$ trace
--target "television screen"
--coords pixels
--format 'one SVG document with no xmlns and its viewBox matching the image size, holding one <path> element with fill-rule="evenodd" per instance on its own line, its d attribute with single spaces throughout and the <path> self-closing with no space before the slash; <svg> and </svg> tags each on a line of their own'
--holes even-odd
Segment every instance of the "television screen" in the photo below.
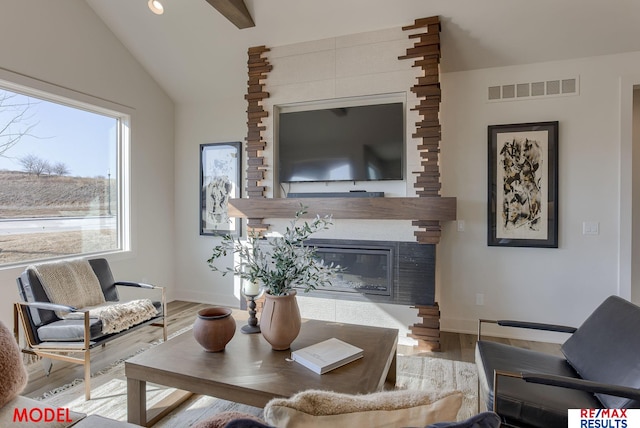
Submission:
<svg viewBox="0 0 640 428">
<path fill-rule="evenodd" d="M 404 128 L 404 108 L 403 103 L 384 104 L 289 112 L 281 112 L 279 116 L 278 135 L 278 148 L 279 178 L 280 182 L 339 181 L 403 180 Z"/>
</svg>

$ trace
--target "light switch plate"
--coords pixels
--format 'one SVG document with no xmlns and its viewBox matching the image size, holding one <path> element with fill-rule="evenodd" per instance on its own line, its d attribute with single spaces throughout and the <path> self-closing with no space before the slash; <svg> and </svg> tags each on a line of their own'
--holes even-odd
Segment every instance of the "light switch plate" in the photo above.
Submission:
<svg viewBox="0 0 640 428">
<path fill-rule="evenodd" d="M 599 233 L 599 222 L 589 221 L 584 221 L 582 225 L 582 231 L 583 235 L 598 235 Z"/>
</svg>

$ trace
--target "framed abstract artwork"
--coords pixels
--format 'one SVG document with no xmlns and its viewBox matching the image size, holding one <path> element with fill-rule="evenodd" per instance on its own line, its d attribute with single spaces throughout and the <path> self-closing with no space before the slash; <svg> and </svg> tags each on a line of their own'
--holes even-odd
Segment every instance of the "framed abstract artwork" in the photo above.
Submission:
<svg viewBox="0 0 640 428">
<path fill-rule="evenodd" d="M 241 178 L 241 142 L 230 142 L 228 143 L 200 144 L 200 235 L 239 235 L 241 231 L 241 223 L 239 218 L 228 217 L 228 204 L 230 199 L 240 197 Z"/>
<path fill-rule="evenodd" d="M 558 248 L 558 121 L 503 125 L 493 125 L 488 127 L 488 246 L 536 247 Z"/>
</svg>

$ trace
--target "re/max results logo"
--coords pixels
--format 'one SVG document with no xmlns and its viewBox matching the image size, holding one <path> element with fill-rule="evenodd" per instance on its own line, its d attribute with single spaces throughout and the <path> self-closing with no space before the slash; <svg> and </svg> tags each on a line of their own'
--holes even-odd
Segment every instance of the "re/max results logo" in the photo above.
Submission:
<svg viewBox="0 0 640 428">
<path fill-rule="evenodd" d="M 568 409 L 568 428 L 631 428 L 640 427 L 640 409 Z"/>
</svg>

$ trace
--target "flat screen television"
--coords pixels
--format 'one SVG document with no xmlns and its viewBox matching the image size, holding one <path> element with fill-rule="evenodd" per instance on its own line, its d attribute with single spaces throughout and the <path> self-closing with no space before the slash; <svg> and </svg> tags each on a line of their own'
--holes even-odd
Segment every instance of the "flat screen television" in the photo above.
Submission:
<svg viewBox="0 0 640 428">
<path fill-rule="evenodd" d="M 400 102 L 392 103 L 298 111 L 280 112 L 278 119 L 278 161 L 280 182 L 355 181 L 390 180 L 402 180 L 404 168 L 404 105 Z"/>
</svg>

